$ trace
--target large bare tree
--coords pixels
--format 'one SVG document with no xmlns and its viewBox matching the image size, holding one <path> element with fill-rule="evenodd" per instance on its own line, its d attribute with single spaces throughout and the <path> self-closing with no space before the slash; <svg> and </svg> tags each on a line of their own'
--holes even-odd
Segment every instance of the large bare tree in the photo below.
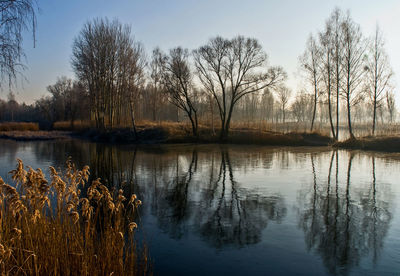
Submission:
<svg viewBox="0 0 400 276">
<path fill-rule="evenodd" d="M 197 69 L 199 78 L 206 91 L 212 95 L 217 104 L 221 123 L 220 139 L 223 140 L 227 139 L 230 127 L 231 120 L 235 105 L 243 96 L 254 93 L 266 88 L 271 88 L 282 82 L 286 78 L 286 74 L 281 67 L 267 67 L 267 55 L 263 50 L 260 44 L 256 39 L 238 36 L 230 40 L 219 37 L 211 39 L 208 43 L 194 51 L 195 64 Z"/>
<path fill-rule="evenodd" d="M 381 30 L 377 24 L 375 31 L 375 33 L 369 47 L 367 63 L 366 68 L 367 72 L 366 83 L 373 107 L 373 114 L 372 135 L 376 134 L 375 133 L 377 117 L 377 109 L 382 105 L 382 101 L 387 93 L 391 88 L 391 81 L 393 74 L 393 72 L 390 66 L 388 57 L 385 51 L 384 46 L 384 42 Z"/>
</svg>

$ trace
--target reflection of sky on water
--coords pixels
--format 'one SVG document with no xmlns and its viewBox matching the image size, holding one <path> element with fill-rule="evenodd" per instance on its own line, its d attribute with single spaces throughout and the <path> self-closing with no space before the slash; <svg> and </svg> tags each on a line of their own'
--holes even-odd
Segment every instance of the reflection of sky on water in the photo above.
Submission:
<svg viewBox="0 0 400 276">
<path fill-rule="evenodd" d="M 141 213 L 140 225 L 148 243 L 155 265 L 155 271 L 173 275 L 228 274 L 265 274 L 278 275 L 287 274 L 314 275 L 389 274 L 399 270 L 400 242 L 400 221 L 396 203 L 400 195 L 398 181 L 400 174 L 399 155 L 353 151 L 332 152 L 329 148 L 277 148 L 253 146 L 184 145 L 178 146 L 151 146 L 139 148 L 132 146 L 108 146 L 77 141 L 20 143 L 0 141 L 0 174 L 3 178 L 16 165 L 15 158 L 19 157 L 32 167 L 62 166 L 69 155 L 79 166 L 90 164 L 92 177 L 101 177 L 109 186 L 126 181 L 125 191 L 137 193 L 144 203 Z"/>
</svg>

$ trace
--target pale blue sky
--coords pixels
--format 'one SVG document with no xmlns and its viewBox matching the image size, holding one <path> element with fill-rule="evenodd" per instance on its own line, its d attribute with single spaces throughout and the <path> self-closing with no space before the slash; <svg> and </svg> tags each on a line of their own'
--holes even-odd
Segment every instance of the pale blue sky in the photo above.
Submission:
<svg viewBox="0 0 400 276">
<path fill-rule="evenodd" d="M 360 24 L 365 35 L 372 34 L 377 21 L 386 36 L 386 47 L 391 59 L 391 63 L 395 73 L 400 75 L 400 1 L 354 0 L 350 1 L 306 0 L 279 1 L 243 0 L 125 0 L 70 0 L 66 1 L 54 0 L 38 0 L 40 11 L 37 17 L 37 43 L 35 49 L 29 35 L 25 36 L 25 45 L 28 69 L 24 72 L 27 80 L 23 85 L 19 84 L 16 90 L 17 99 L 30 103 L 46 93 L 46 86 L 55 82 L 58 76 L 74 76 L 70 64 L 72 42 L 86 21 L 98 17 L 118 18 L 120 22 L 131 24 L 134 37 L 143 43 L 148 54 L 155 46 L 159 46 L 164 50 L 177 46 L 181 46 L 193 49 L 207 42 L 209 38 L 219 35 L 230 38 L 238 34 L 257 38 L 261 43 L 268 54 L 272 65 L 282 65 L 289 75 L 288 85 L 294 89 L 299 85 L 296 77 L 298 65 L 298 56 L 303 52 L 305 43 L 310 32 L 314 33 L 324 27 L 324 23 L 336 6 L 345 10 L 349 9 L 354 20 Z M 4 90 L 0 94 L 0 98 L 5 98 L 8 91 Z M 400 83 L 399 76 L 395 75 L 396 83 Z"/>
</svg>

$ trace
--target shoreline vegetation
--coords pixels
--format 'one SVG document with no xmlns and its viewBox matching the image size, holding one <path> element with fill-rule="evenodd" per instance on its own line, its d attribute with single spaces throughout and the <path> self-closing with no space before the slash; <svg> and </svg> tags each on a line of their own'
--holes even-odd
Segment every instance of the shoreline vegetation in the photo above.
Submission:
<svg viewBox="0 0 400 276">
<path fill-rule="evenodd" d="M 19 159 L 15 170 L 10 171 L 13 181 L 12 185 L 6 184 L 0 176 L 0 261 L 0 267 L 1 275 L 142 275 L 151 274 L 150 264 L 146 244 L 138 246 L 135 236 L 137 210 L 142 203 L 133 193 L 127 200 L 122 189 L 114 188 L 110 190 L 97 179 L 89 182 L 89 167 L 85 166 L 79 171 L 68 159 L 65 171 L 57 171 L 54 167 L 49 167 L 50 180 L 46 178 L 44 173 L 40 168 L 35 170 L 30 167 L 26 167 Z"/>
<path fill-rule="evenodd" d="M 8 139 L 16 141 L 42 141 L 74 138 L 87 140 L 94 142 L 117 144 L 170 144 L 193 143 L 207 144 L 212 143 L 261 145 L 278 146 L 330 146 L 337 148 L 381 151 L 390 152 L 400 152 L 400 136 L 392 134 L 384 135 L 357 137 L 351 138 L 341 141 L 336 141 L 323 132 L 290 131 L 285 132 L 281 131 L 264 130 L 254 127 L 247 127 L 242 125 L 238 125 L 232 128 L 227 139 L 221 142 L 218 136 L 218 131 L 209 127 L 203 126 L 199 126 L 199 133 L 198 137 L 192 137 L 188 124 L 171 122 L 153 123 L 145 122 L 137 126 L 136 133 L 130 128 L 123 127 L 110 130 L 99 130 L 91 127 L 86 123 L 77 124 L 75 128 L 71 129 L 68 123 L 61 122 L 54 124 L 53 130 L 47 131 L 43 131 L 31 123 L 0 123 L 0 139 Z M 292 125 L 289 129 L 293 129 Z"/>
</svg>

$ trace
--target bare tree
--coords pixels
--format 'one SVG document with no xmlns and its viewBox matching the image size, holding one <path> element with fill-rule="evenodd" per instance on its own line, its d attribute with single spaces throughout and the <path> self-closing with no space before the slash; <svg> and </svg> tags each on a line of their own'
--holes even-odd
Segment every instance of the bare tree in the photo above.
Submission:
<svg viewBox="0 0 400 276">
<path fill-rule="evenodd" d="M 152 117 L 155 122 L 157 118 L 156 113 L 160 107 L 162 100 L 162 93 L 161 89 L 162 83 L 162 53 L 160 48 L 156 47 L 152 53 L 152 57 L 151 61 L 149 65 L 150 69 L 150 83 L 149 87 L 150 99 L 150 104 L 152 113 Z"/>
<path fill-rule="evenodd" d="M 36 8 L 36 2 L 33 0 L 2 0 L 0 3 L 0 79 L 0 85 L 2 85 L 4 80 L 8 81 L 9 87 L 14 82 L 20 70 L 24 70 L 24 66 L 21 60 L 24 56 L 24 52 L 22 48 L 22 34 L 24 30 L 32 30 L 34 40 L 35 40 L 36 20 L 35 10 Z"/>
<path fill-rule="evenodd" d="M 390 124 L 391 122 L 392 124 L 395 119 L 396 111 L 395 99 L 394 94 L 393 92 L 386 92 L 386 102 L 389 115 L 389 120 Z"/>
<path fill-rule="evenodd" d="M 341 81 L 343 74 L 342 58 L 343 52 L 342 42 L 343 38 L 342 26 L 343 22 L 343 16 L 342 12 L 339 8 L 335 8 L 327 22 L 327 28 L 330 28 L 330 35 L 332 39 L 329 41 L 332 45 L 333 66 L 334 86 L 336 97 L 336 127 L 335 138 L 338 139 L 339 135 L 339 121 L 340 105 L 341 85 Z"/>
<path fill-rule="evenodd" d="M 321 72 L 322 77 L 325 88 L 325 94 L 328 101 L 328 113 L 332 136 L 337 139 L 332 116 L 332 96 L 334 88 L 334 81 L 335 63 L 334 56 L 335 58 L 334 46 L 335 38 L 332 25 L 332 20 L 328 20 L 326 24 L 325 30 L 319 34 L 319 38 L 321 50 L 321 60 L 320 64 Z M 338 79 L 337 84 L 339 84 L 339 77 Z M 337 62 L 337 66 L 341 63 Z M 337 75 L 339 76 L 339 71 Z M 339 90 L 339 85 L 337 87 Z"/>
<path fill-rule="evenodd" d="M 165 90 L 168 94 L 170 102 L 174 104 L 178 108 L 184 111 L 191 123 L 193 136 L 198 136 L 198 126 L 197 109 L 195 105 L 196 98 L 195 91 L 193 84 L 193 75 L 190 69 L 189 58 L 189 51 L 178 46 L 177 48 L 171 49 L 168 56 L 164 55 L 163 70 L 163 81 Z"/>
<path fill-rule="evenodd" d="M 89 97 L 88 97 L 86 88 L 85 88 L 84 84 L 78 81 L 73 81 L 71 89 L 67 91 L 67 95 L 66 99 L 67 99 L 65 107 L 66 109 L 67 119 L 69 119 L 71 129 L 74 129 L 74 124 L 78 117 L 82 118 L 86 118 L 88 114 L 87 112 L 89 103 L 88 101 Z"/>
<path fill-rule="evenodd" d="M 282 122 L 285 123 L 286 117 L 286 112 L 288 103 L 291 95 L 291 91 L 288 87 L 284 86 L 279 86 L 276 92 L 278 97 L 278 101 L 280 102 L 282 115 Z"/>
<path fill-rule="evenodd" d="M 14 114 L 17 110 L 18 106 L 18 102 L 16 100 L 15 95 L 11 90 L 7 96 L 8 103 L 7 101 L 7 106 L 11 114 L 11 121 L 14 121 Z"/>
<path fill-rule="evenodd" d="M 273 121 L 274 115 L 273 117 L 274 111 L 274 106 L 275 100 L 272 92 L 268 88 L 264 90 L 262 95 L 261 98 L 261 117 L 269 121 Z"/>
<path fill-rule="evenodd" d="M 320 72 L 320 67 L 319 63 L 321 63 L 321 51 L 318 46 L 317 43 L 311 34 L 308 40 L 307 39 L 306 49 L 304 53 L 300 58 L 301 68 L 306 72 L 306 76 L 313 88 L 313 107 L 311 123 L 310 131 L 313 131 L 314 122 L 316 114 L 318 97 L 320 96 L 320 84 L 322 76 Z"/>
<path fill-rule="evenodd" d="M 139 43 L 134 41 L 131 35 L 131 28 L 127 25 L 123 25 L 116 20 L 111 22 L 106 19 L 97 19 L 86 23 L 80 33 L 75 39 L 73 46 L 72 66 L 79 80 L 86 85 L 89 93 L 91 108 L 97 127 L 103 129 L 107 126 L 111 128 L 116 124 L 120 123 L 127 118 L 131 119 L 132 126 L 136 134 L 135 119 L 135 104 L 141 87 L 144 83 L 144 68 L 146 64 L 143 46 Z"/>
<path fill-rule="evenodd" d="M 70 93 L 72 89 L 72 80 L 64 76 L 59 78 L 58 78 L 55 84 L 47 86 L 47 90 L 52 96 L 52 110 L 51 112 L 53 121 L 63 121 L 67 119 L 67 112 L 68 112 L 66 107 L 67 103 L 70 99 Z"/>
<path fill-rule="evenodd" d="M 363 78 L 365 70 L 364 65 L 364 61 L 366 46 L 366 44 L 361 32 L 360 26 L 352 20 L 348 13 L 341 26 L 343 34 L 343 56 L 342 63 L 344 76 L 342 85 L 343 89 L 342 94 L 346 102 L 348 126 L 349 133 L 351 138 L 355 138 L 354 137 L 351 121 L 351 107 L 358 103 L 362 97 L 362 90 L 361 92 Z"/>
<path fill-rule="evenodd" d="M 307 94 L 303 91 L 299 91 L 301 92 L 298 92 L 294 101 L 292 105 L 291 104 L 291 109 L 295 118 L 296 118 L 297 122 L 305 122 L 308 118 L 309 120 L 309 114 L 311 114 L 314 107 L 314 99 L 313 95 Z"/>
<path fill-rule="evenodd" d="M 58 121 L 65 121 L 69 120 L 71 129 L 73 129 L 75 120 L 79 117 L 82 118 L 87 118 L 88 112 L 89 98 L 85 86 L 81 83 L 63 76 L 57 79 L 56 83 L 47 87 L 48 92 L 52 95 L 49 97 L 43 97 L 36 101 L 36 105 L 44 117 L 51 123 Z"/>
<path fill-rule="evenodd" d="M 194 51 L 195 64 L 197 69 L 200 80 L 206 91 L 212 95 L 218 106 L 221 125 L 220 139 L 223 140 L 227 139 L 234 108 L 238 101 L 244 96 L 261 90 L 269 87 L 273 87 L 280 83 L 285 79 L 286 75 L 282 68 L 278 67 L 267 67 L 267 56 L 259 43 L 256 39 L 248 38 L 242 36 L 238 36 L 230 40 L 219 37 L 211 39 L 207 45 L 202 46 Z"/>
<path fill-rule="evenodd" d="M 391 84 L 390 84 L 393 74 L 393 72 L 390 66 L 388 57 L 385 51 L 384 46 L 384 42 L 381 30 L 377 24 L 372 42 L 369 48 L 369 53 L 366 68 L 367 74 L 366 79 L 366 83 L 373 107 L 373 114 L 372 135 L 376 134 L 375 133 L 377 117 L 377 110 L 381 105 L 386 93 L 390 88 Z"/>
</svg>

